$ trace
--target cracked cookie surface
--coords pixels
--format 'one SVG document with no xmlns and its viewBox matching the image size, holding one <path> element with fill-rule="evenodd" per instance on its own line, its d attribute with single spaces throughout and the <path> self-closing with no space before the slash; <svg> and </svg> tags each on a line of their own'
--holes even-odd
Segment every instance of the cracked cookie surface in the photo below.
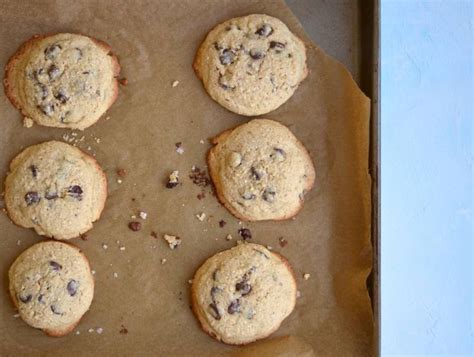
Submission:
<svg viewBox="0 0 474 357">
<path fill-rule="evenodd" d="M 107 195 L 107 183 L 105 174 L 94 159 L 77 148 L 65 143 L 56 141 L 51 141 L 28 147 L 13 159 L 10 165 L 10 171 L 5 182 L 5 202 L 9 217 L 20 226 L 28 228 L 34 228 L 38 234 L 59 239 L 68 239 L 76 237 L 92 228 L 92 223 L 99 218 L 104 206 Z"/>
<path fill-rule="evenodd" d="M 242 243 L 233 248 L 221 252 L 207 259 L 194 276 L 192 288 L 192 308 L 205 331 L 215 338 L 225 343 L 232 344 L 246 344 L 265 337 L 276 331 L 282 322 L 294 309 L 296 298 L 296 283 L 290 266 L 286 259 L 260 245 L 251 243 Z"/>
<path fill-rule="evenodd" d="M 99 118 L 114 102 L 118 93 L 118 83 L 116 79 L 120 69 L 117 59 L 110 51 L 110 46 L 100 41 L 86 36 L 75 34 L 63 33 L 49 36 L 37 36 L 26 42 L 9 61 L 6 67 L 4 83 L 6 93 L 11 102 L 27 117 L 32 119 L 38 124 L 45 126 L 78 129 L 82 130 L 94 124 Z"/>
<path fill-rule="evenodd" d="M 306 57 L 306 51 L 303 42 L 292 33 L 283 22 L 273 17 L 260 14 L 256 14 L 229 20 L 216 26 L 207 36 L 198 51 L 193 65 L 197 74 L 202 80 L 205 88 L 212 98 L 230 111 L 247 116 L 264 114 L 274 110 L 287 101 L 294 93 L 300 83 L 307 76 Z"/>
<path fill-rule="evenodd" d="M 303 145 L 292 133 L 287 127 L 275 121 L 266 119 L 256 119 L 224 132 L 213 139 L 214 146 L 208 153 L 208 163 L 211 177 L 215 185 L 218 198 L 238 219 L 254 221 L 265 220 L 281 220 L 293 217 L 302 208 L 305 194 L 314 186 L 315 172 L 311 158 Z"/>
<path fill-rule="evenodd" d="M 9 273 L 9 288 L 11 297 L 20 314 L 21 318 L 30 326 L 44 330 L 48 334 L 54 336 L 61 336 L 67 334 L 73 329 L 90 306 L 94 295 L 94 281 L 87 258 L 81 252 L 77 247 L 65 243 L 53 241 L 48 241 L 35 244 L 19 255 L 10 268 Z"/>
</svg>

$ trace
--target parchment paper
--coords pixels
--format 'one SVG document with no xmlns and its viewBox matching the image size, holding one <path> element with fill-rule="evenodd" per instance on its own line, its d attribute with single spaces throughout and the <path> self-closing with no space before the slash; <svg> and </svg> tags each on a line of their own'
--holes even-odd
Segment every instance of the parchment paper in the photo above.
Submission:
<svg viewBox="0 0 474 357">
<path fill-rule="evenodd" d="M 310 42 L 296 19 L 282 1 L 102 1 L 0 1 L 0 64 L 2 68 L 21 44 L 35 34 L 71 31 L 91 35 L 109 43 L 120 60 L 128 85 L 121 88 L 119 99 L 96 125 L 75 136 L 68 130 L 41 127 L 23 128 L 21 116 L 0 92 L 0 180 L 4 180 L 10 160 L 26 146 L 67 135 L 75 141 L 85 136 L 78 146 L 94 155 L 108 174 L 109 195 L 103 215 L 87 235 L 87 241 L 73 239 L 84 251 L 96 273 L 96 292 L 91 308 L 73 333 L 61 339 L 48 337 L 14 317 L 15 311 L 7 293 L 7 271 L 16 256 L 23 250 L 42 239 L 32 231 L 13 225 L 4 213 L 0 215 L 0 312 L 1 355 L 103 354 L 108 355 L 152 354 L 157 355 L 207 355 L 211 354 L 274 355 L 365 356 L 372 355 L 373 325 L 366 279 L 371 268 L 370 221 L 370 182 L 368 172 L 369 99 L 362 94 L 344 67 Z M 310 74 L 290 100 L 278 110 L 264 116 L 285 123 L 310 150 L 317 172 L 316 187 L 307 197 L 304 209 L 295 219 L 284 222 L 239 223 L 219 203 L 206 187 L 206 197 L 198 200 L 197 195 L 203 191 L 188 178 L 192 165 L 204 168 L 209 138 L 250 119 L 229 112 L 211 100 L 190 67 L 196 50 L 206 34 L 214 25 L 229 18 L 251 13 L 265 13 L 280 18 L 307 43 Z M 252 241 L 269 246 L 285 255 L 293 265 L 301 294 L 295 310 L 270 339 L 247 347 L 232 347 L 217 342 L 202 332 L 189 307 L 189 280 L 206 257 L 236 244 L 238 228 L 245 226 L 252 231 Z M 139 209 L 149 213 L 140 232 L 132 232 L 127 226 Z M 183 185 L 171 190 L 163 187 L 171 170 L 179 170 Z M 182 244 L 177 250 L 171 251 L 161 237 L 165 233 L 181 236 Z M 127 169 L 127 175 L 118 183 L 117 168 Z M 181 141 L 185 153 L 178 154 L 174 146 Z M 207 215 L 203 223 L 194 216 L 202 211 Z M 284 248 L 279 245 L 280 236 L 289 242 Z M 222 228 L 217 223 L 222 219 L 228 223 Z M 303 279 L 303 273 L 312 274 L 308 281 Z M 235 237 L 230 242 L 225 239 L 228 233 Z M 158 240 L 149 235 L 152 231 L 157 232 Z"/>
</svg>

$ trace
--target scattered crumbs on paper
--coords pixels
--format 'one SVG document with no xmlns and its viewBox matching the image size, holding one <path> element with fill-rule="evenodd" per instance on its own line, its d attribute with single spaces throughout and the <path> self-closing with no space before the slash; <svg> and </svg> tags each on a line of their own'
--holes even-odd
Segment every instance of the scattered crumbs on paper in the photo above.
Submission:
<svg viewBox="0 0 474 357">
<path fill-rule="evenodd" d="M 311 275 L 308 273 L 304 273 L 303 276 L 304 280 L 308 280 L 309 279 Z"/>
<path fill-rule="evenodd" d="M 167 259 L 166 258 L 162 258 L 161 261 L 161 263 L 162 265 L 166 263 L 167 261 Z"/>
<path fill-rule="evenodd" d="M 138 214 L 141 219 L 146 220 L 147 218 L 148 213 L 147 215 L 147 213 L 143 211 L 139 211 L 139 213 Z"/>
<path fill-rule="evenodd" d="M 168 183 L 167 181 L 166 188 L 167 188 L 171 189 L 175 187 L 179 184 L 179 171 L 177 170 L 173 170 L 169 176 Z"/>
<path fill-rule="evenodd" d="M 172 86 L 173 88 L 179 85 L 179 81 L 177 80 L 176 80 L 172 82 Z"/>
<path fill-rule="evenodd" d="M 229 241 L 233 239 L 232 235 L 230 234 L 229 233 L 226 237 L 226 240 Z"/>
<path fill-rule="evenodd" d="M 285 238 L 281 237 L 279 239 L 279 244 L 283 249 L 286 245 L 287 247 L 288 242 Z"/>
<path fill-rule="evenodd" d="M 205 220 L 206 216 L 207 215 L 203 212 L 199 214 L 197 214 L 195 215 L 198 220 L 202 222 Z"/>
<path fill-rule="evenodd" d="M 80 330 L 76 331 L 75 335 L 76 333 L 76 335 L 80 335 L 80 331 L 78 331 Z"/>
<path fill-rule="evenodd" d="M 166 234 L 165 233 L 163 237 L 168 244 L 170 248 L 171 249 L 173 250 L 174 249 L 181 244 L 181 240 L 179 237 Z"/>
<path fill-rule="evenodd" d="M 28 117 L 24 117 L 23 120 L 23 126 L 26 128 L 30 128 L 34 125 L 34 121 L 30 118 Z"/>
<path fill-rule="evenodd" d="M 184 149 L 182 145 L 182 142 L 177 142 L 176 144 L 175 142 L 176 152 L 181 155 L 184 153 Z"/>
</svg>

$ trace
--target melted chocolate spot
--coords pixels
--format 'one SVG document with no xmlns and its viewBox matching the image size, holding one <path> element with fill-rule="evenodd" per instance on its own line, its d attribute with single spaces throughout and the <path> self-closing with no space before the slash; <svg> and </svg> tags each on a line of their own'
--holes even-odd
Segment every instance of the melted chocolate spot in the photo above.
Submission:
<svg viewBox="0 0 474 357">
<path fill-rule="evenodd" d="M 222 65 L 228 65 L 233 63 L 235 55 L 230 49 L 224 49 L 222 53 L 219 57 L 219 59 Z"/>
<path fill-rule="evenodd" d="M 69 196 L 70 196 L 80 201 L 82 200 L 82 197 L 83 191 L 80 185 L 73 185 L 75 186 L 70 186 L 67 192 Z"/>
<path fill-rule="evenodd" d="M 246 241 L 252 238 L 252 235 L 250 230 L 246 228 L 242 228 L 238 230 L 239 235 Z"/>
<path fill-rule="evenodd" d="M 67 285 L 67 290 L 70 296 L 72 296 L 76 295 L 79 284 L 76 280 L 73 279 L 69 281 Z"/>
<path fill-rule="evenodd" d="M 21 295 L 19 295 L 19 300 L 23 303 L 28 303 L 32 300 L 32 296 L 33 295 L 29 294 L 25 296 Z"/>
<path fill-rule="evenodd" d="M 235 299 L 237 300 L 233 300 L 229 305 L 227 310 L 229 314 L 232 314 L 240 312 L 240 303 L 239 299 Z"/>
<path fill-rule="evenodd" d="M 212 316 L 217 320 L 220 320 L 222 316 L 221 315 L 219 310 L 215 302 L 211 302 L 213 303 L 209 304 L 209 311 Z"/>
<path fill-rule="evenodd" d="M 50 80 L 52 81 L 56 79 L 60 76 L 61 72 L 59 68 L 53 64 L 53 66 L 52 64 L 48 70 L 48 75 Z"/>
<path fill-rule="evenodd" d="M 277 51 L 285 49 L 286 45 L 280 42 L 275 41 L 271 41 L 270 44 L 270 48 L 273 49 L 277 50 Z"/>
<path fill-rule="evenodd" d="M 252 193 L 244 193 L 241 197 L 245 200 L 254 200 L 256 197 L 256 195 Z"/>
<path fill-rule="evenodd" d="M 56 93 L 55 97 L 61 104 L 65 104 L 70 98 L 68 97 L 66 93 L 63 89 L 59 89 L 57 95 Z"/>
<path fill-rule="evenodd" d="M 57 44 L 53 44 L 45 49 L 44 53 L 47 59 L 52 60 L 58 55 L 62 48 L 61 46 Z"/>
<path fill-rule="evenodd" d="M 62 314 L 59 310 L 56 305 L 51 305 L 50 307 L 52 312 L 57 315 L 62 315 Z"/>
<path fill-rule="evenodd" d="M 252 290 L 252 286 L 246 281 L 240 281 L 242 282 L 238 282 L 235 286 L 236 291 L 240 292 L 242 296 L 248 295 L 251 291 Z"/>
<path fill-rule="evenodd" d="M 257 60 L 261 59 L 265 57 L 265 53 L 254 49 L 251 49 L 249 53 L 250 57 L 255 60 Z"/>
<path fill-rule="evenodd" d="M 252 166 L 250 170 L 251 176 L 250 174 L 251 178 L 252 178 L 258 181 L 262 178 L 263 174 L 263 173 L 259 171 Z"/>
<path fill-rule="evenodd" d="M 256 29 L 258 30 L 254 33 L 260 36 L 262 36 L 267 37 L 273 33 L 273 28 L 267 24 L 264 24 L 263 26 L 258 29 Z"/>
<path fill-rule="evenodd" d="M 43 304 L 44 304 L 43 297 L 45 296 L 42 294 L 41 293 L 38 297 L 38 302 L 42 303 Z"/>
<path fill-rule="evenodd" d="M 58 271 L 62 269 L 62 265 L 61 265 L 58 263 L 54 261 L 50 261 L 49 263 L 52 268 L 54 271 Z"/>
<path fill-rule="evenodd" d="M 38 170 L 36 166 L 34 165 L 30 165 L 29 168 L 31 171 L 34 178 L 38 177 L 37 176 Z"/>
<path fill-rule="evenodd" d="M 37 203 L 40 201 L 40 197 L 38 193 L 34 191 L 30 191 L 24 197 L 27 204 L 29 206 L 33 204 Z"/>
<path fill-rule="evenodd" d="M 275 199 L 276 193 L 273 189 L 267 188 L 263 191 L 262 197 L 265 201 L 270 203 L 274 201 Z"/>
</svg>

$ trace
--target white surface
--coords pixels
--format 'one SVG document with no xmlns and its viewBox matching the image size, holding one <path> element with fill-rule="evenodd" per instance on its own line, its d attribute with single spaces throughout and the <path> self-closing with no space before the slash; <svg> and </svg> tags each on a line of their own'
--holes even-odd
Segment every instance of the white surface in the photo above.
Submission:
<svg viewBox="0 0 474 357">
<path fill-rule="evenodd" d="M 382 1 L 382 177 L 382 355 L 415 355 L 474 356 L 473 343 L 473 257 L 472 215 L 473 151 L 472 133 L 474 92 L 473 85 L 473 22 L 474 1 Z"/>
</svg>

